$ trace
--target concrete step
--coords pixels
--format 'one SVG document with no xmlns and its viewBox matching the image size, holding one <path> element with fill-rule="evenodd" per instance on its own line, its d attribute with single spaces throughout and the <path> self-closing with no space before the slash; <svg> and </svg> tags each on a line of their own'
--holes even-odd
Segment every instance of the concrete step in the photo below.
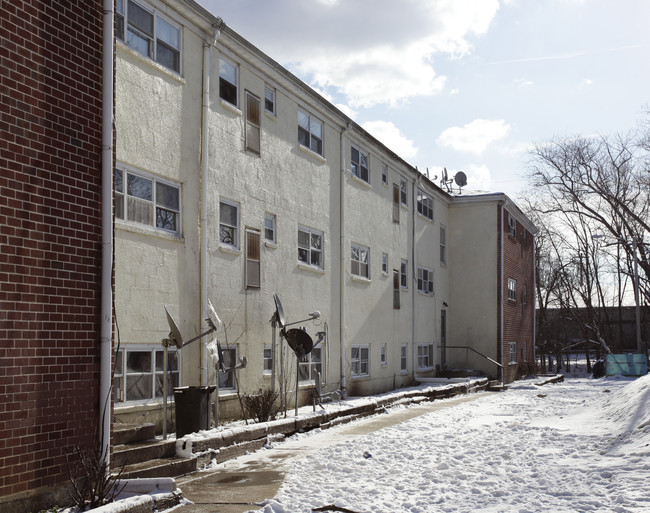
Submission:
<svg viewBox="0 0 650 513">
<path fill-rule="evenodd" d="M 440 371 L 439 370 L 438 377 L 453 378 L 476 377 L 480 377 L 485 376 L 484 371 L 477 369 L 459 369 L 447 368 Z"/>
<path fill-rule="evenodd" d="M 492 392 L 499 392 L 507 390 L 508 386 L 502 383 L 497 380 L 489 380 L 488 383 L 486 390 Z"/>
<path fill-rule="evenodd" d="M 130 465 L 156 459 L 165 458 L 175 456 L 175 440 L 162 441 L 156 440 L 151 440 L 143 442 L 134 442 L 126 444 L 114 446 L 112 460 L 114 469 L 126 465 Z"/>
<path fill-rule="evenodd" d="M 120 424 L 114 423 L 112 430 L 112 443 L 114 446 L 154 439 L 155 437 L 155 426 L 153 423 L 149 423 L 141 425 Z"/>
<path fill-rule="evenodd" d="M 120 479 L 150 478 L 161 477 L 175 477 L 188 474 L 197 470 L 197 458 L 183 458 L 175 457 L 160 458 L 128 465 L 114 471 L 115 475 L 121 471 Z"/>
</svg>

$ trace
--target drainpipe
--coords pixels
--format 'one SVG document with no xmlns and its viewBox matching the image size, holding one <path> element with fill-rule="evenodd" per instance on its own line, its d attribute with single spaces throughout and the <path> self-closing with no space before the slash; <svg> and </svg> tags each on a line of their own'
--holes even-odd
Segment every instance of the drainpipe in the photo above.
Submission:
<svg viewBox="0 0 650 513">
<path fill-rule="evenodd" d="M 113 264 L 113 128 L 114 88 L 114 23 L 113 0 L 103 0 L 103 21 L 102 80 L 103 84 L 102 97 L 102 162 L 101 166 L 102 180 L 102 245 L 100 345 L 99 421 L 100 431 L 101 455 L 108 471 L 110 464 L 111 406 L 112 333 L 112 318 L 113 286 L 112 282 Z"/>
<path fill-rule="evenodd" d="M 411 206 L 412 214 L 412 274 L 413 278 L 410 284 L 412 300 L 412 346 L 413 368 L 413 375 L 414 379 L 417 371 L 417 342 L 416 323 L 417 319 L 416 308 L 416 292 L 415 290 L 417 282 L 417 253 L 416 230 L 416 192 L 420 177 L 419 176 L 413 181 Z"/>
<path fill-rule="evenodd" d="M 504 332 L 504 267 L 504 223 L 505 201 L 499 201 L 497 206 L 501 209 L 500 246 L 500 269 L 499 276 L 500 298 L 499 310 L 500 322 L 499 345 L 497 349 L 497 359 L 500 360 L 502 367 L 497 371 L 501 376 L 500 382 L 503 384 L 505 380 L 505 360 L 503 354 Z"/>
<path fill-rule="evenodd" d="M 533 280 L 531 286 L 531 295 L 533 299 L 532 303 L 533 307 L 533 330 L 532 349 L 533 357 L 532 361 L 536 363 L 536 335 L 537 331 L 536 326 L 536 316 L 537 318 L 536 309 L 536 261 L 535 257 L 536 253 L 536 242 L 531 232 L 532 243 L 533 267 Z"/>
<path fill-rule="evenodd" d="M 207 264 L 208 260 L 207 227 L 208 207 L 207 190 L 209 163 L 209 111 L 211 50 L 219 38 L 223 23 L 219 17 L 218 24 L 213 27 L 214 31 L 210 40 L 204 41 L 203 48 L 202 122 L 201 131 L 202 136 L 201 155 L 202 172 L 201 211 L 201 249 L 200 253 L 201 263 L 201 275 L 200 310 L 202 314 L 202 323 L 208 318 L 207 309 L 207 288 L 208 277 Z M 200 356 L 200 381 L 203 386 L 207 386 L 208 371 L 207 366 L 207 343 L 202 337 Z M 202 324 L 202 332 L 209 328 L 204 324 Z"/>
<path fill-rule="evenodd" d="M 345 355 L 345 349 L 346 345 L 345 340 L 345 256 L 345 192 L 346 152 L 345 137 L 349 128 L 349 124 L 341 133 L 340 142 L 341 151 L 340 162 L 340 247 L 340 269 L 339 273 L 340 291 L 339 307 L 340 323 L 340 376 L 341 392 L 343 399 L 347 394 Z"/>
</svg>

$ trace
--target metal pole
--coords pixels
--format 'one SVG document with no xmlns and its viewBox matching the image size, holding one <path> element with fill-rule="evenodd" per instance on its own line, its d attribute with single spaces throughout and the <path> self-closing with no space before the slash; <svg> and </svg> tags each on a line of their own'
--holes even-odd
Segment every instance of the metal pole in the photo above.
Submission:
<svg viewBox="0 0 650 513">
<path fill-rule="evenodd" d="M 167 404 L 168 382 L 167 384 L 168 374 L 167 370 L 168 364 L 168 340 L 163 340 L 164 349 L 163 364 L 164 373 L 163 374 L 163 440 L 167 440 Z"/>
<path fill-rule="evenodd" d="M 271 381 L 271 391 L 275 393 L 275 385 L 276 373 L 275 369 L 276 365 L 276 324 L 275 313 L 271 319 L 272 333 L 272 358 Z"/>
<path fill-rule="evenodd" d="M 632 241 L 634 260 L 634 269 L 635 301 L 636 323 L 636 328 L 637 350 L 638 353 L 643 353 L 642 341 L 641 338 L 640 315 L 639 285 L 638 261 L 637 258 L 637 242 L 635 238 L 633 238 Z"/>
<path fill-rule="evenodd" d="M 298 414 L 298 407 L 299 385 L 299 371 L 300 359 L 296 353 L 296 387 L 295 408 L 295 415 L 297 418 Z"/>
</svg>

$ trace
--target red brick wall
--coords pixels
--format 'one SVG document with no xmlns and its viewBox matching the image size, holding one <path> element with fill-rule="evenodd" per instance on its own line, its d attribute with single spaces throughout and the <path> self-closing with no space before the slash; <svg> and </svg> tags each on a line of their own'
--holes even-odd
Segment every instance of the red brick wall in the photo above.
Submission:
<svg viewBox="0 0 650 513">
<path fill-rule="evenodd" d="M 100 236 L 101 182 L 101 89 L 102 15 L 101 2 L 88 0 L 44 1 L 2 0 L 0 10 L 0 506 L 23 492 L 46 489 L 67 480 L 65 455 L 74 444 L 91 444 L 98 418 L 98 394 L 101 240 Z"/>
<path fill-rule="evenodd" d="M 533 237 L 516 218 L 516 237 L 509 234 L 509 221 L 510 213 L 504 209 L 503 238 L 503 345 L 501 349 L 503 357 L 505 382 L 510 382 L 533 370 L 527 366 L 534 364 L 534 354 L 533 350 L 534 338 L 534 250 Z M 515 302 L 508 298 L 508 278 L 516 279 L 517 285 L 517 297 Z M 510 358 L 510 342 L 517 342 L 517 364 L 509 364 Z M 524 301 L 524 285 L 526 290 L 526 301 Z"/>
</svg>

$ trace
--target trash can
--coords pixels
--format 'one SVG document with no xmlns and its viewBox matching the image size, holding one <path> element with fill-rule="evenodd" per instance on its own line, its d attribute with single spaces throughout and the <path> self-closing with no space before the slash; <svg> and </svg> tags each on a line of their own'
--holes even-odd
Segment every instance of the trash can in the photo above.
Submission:
<svg viewBox="0 0 650 513">
<path fill-rule="evenodd" d="M 187 434 L 209 429 L 210 425 L 210 395 L 216 388 L 216 386 L 186 386 L 174 388 L 175 409 L 176 421 L 176 437 L 179 438 Z"/>
</svg>

